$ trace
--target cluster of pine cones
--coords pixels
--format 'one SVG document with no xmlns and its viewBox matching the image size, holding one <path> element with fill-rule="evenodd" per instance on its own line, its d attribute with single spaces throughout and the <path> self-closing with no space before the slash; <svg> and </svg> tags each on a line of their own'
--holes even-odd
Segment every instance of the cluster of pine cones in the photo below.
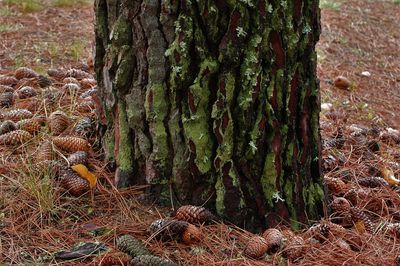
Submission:
<svg viewBox="0 0 400 266">
<path fill-rule="evenodd" d="M 53 175 L 58 179 L 60 185 L 72 195 L 79 196 L 91 189 L 90 183 L 80 171 L 74 171 L 73 166 L 78 165 L 87 170 L 88 162 L 95 139 L 96 100 L 97 94 L 96 81 L 90 73 L 88 65 L 83 65 L 80 69 L 72 68 L 67 70 L 61 69 L 49 69 L 47 75 L 40 75 L 33 70 L 25 67 L 18 68 L 15 72 L 0 76 L 0 149 L 12 151 L 10 153 L 27 152 L 35 163 L 32 167 L 36 171 Z"/>
</svg>

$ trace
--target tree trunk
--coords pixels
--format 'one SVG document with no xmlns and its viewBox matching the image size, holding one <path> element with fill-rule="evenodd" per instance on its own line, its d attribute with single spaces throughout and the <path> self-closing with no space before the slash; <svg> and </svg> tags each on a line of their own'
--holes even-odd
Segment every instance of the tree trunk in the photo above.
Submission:
<svg viewBox="0 0 400 266">
<path fill-rule="evenodd" d="M 324 195 L 319 163 L 320 140 L 319 131 L 319 88 L 316 76 L 316 59 L 315 46 L 320 33 L 318 0 L 269 1 L 255 0 L 134 0 L 96 0 L 96 45 L 95 68 L 104 105 L 106 131 L 103 136 L 103 143 L 108 159 L 116 163 L 116 182 L 120 187 L 135 184 L 151 184 L 151 191 L 160 201 L 200 205 L 205 204 L 222 217 L 248 228 L 268 227 L 285 220 L 295 225 L 317 218 L 321 214 Z"/>
</svg>

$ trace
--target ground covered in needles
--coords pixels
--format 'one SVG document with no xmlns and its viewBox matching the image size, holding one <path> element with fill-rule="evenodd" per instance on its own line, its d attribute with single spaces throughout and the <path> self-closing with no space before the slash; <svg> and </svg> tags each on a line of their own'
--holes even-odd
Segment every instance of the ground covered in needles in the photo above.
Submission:
<svg viewBox="0 0 400 266">
<path fill-rule="evenodd" d="M 91 2 L 82 0 L 64 1 L 39 1 L 7 0 L 0 2 L 0 253 L 0 265 L 207 265 L 400 265 L 400 127 L 400 54 L 398 22 L 400 18 L 400 6 L 398 1 L 321 1 L 322 13 L 322 36 L 317 48 L 319 62 L 318 71 L 321 82 L 321 132 L 323 139 L 322 166 L 329 199 L 323 219 L 304 226 L 302 230 L 294 231 L 284 225 L 255 234 L 222 222 L 202 207 L 184 206 L 177 210 L 164 209 L 140 202 L 143 188 L 138 186 L 116 191 L 112 184 L 113 173 L 109 171 L 95 133 L 97 121 L 101 115 L 101 106 L 94 78 L 91 53 L 93 33 Z"/>
</svg>

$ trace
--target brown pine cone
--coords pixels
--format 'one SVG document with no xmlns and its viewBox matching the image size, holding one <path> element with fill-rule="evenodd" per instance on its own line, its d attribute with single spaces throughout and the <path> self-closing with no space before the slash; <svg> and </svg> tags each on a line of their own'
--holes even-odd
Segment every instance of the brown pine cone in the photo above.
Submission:
<svg viewBox="0 0 400 266">
<path fill-rule="evenodd" d="M 44 140 L 40 145 L 37 151 L 36 152 L 36 160 L 39 161 L 44 161 L 48 160 L 50 161 L 54 159 L 54 156 L 52 144 L 49 140 Z"/>
<path fill-rule="evenodd" d="M 14 78 L 16 77 L 6 76 L 1 76 L 0 74 L 0 85 L 11 86 L 13 86 L 17 84 L 18 83 L 18 79 Z"/>
<path fill-rule="evenodd" d="M 3 85 L 0 84 L 0 93 L 10 92 L 14 92 L 14 89 L 13 88 L 9 86 Z"/>
<path fill-rule="evenodd" d="M 22 87 L 16 91 L 15 92 L 16 96 L 20 99 L 25 99 L 37 96 L 37 93 L 35 89 L 29 86 L 25 86 L 23 87 Z"/>
<path fill-rule="evenodd" d="M 84 99 L 84 98 L 91 97 L 93 95 L 97 95 L 98 91 L 97 87 L 95 87 L 93 88 L 88 90 L 82 93 L 79 98 Z"/>
<path fill-rule="evenodd" d="M 81 177 L 72 170 L 69 168 L 65 168 L 60 171 L 60 183 L 62 187 L 66 190 L 72 195 L 77 197 L 80 196 L 90 190 L 90 187 L 89 182 Z"/>
<path fill-rule="evenodd" d="M 53 78 L 60 81 L 61 80 L 66 76 L 66 71 L 61 69 L 49 69 L 47 72 L 48 75 Z"/>
<path fill-rule="evenodd" d="M 95 103 L 93 101 L 91 97 L 88 97 L 84 99 L 79 101 L 79 103 L 76 108 L 76 112 L 77 111 L 82 114 L 89 113 L 96 109 Z"/>
<path fill-rule="evenodd" d="M 87 140 L 77 137 L 54 137 L 53 139 L 53 143 L 59 148 L 65 151 L 69 152 L 84 151 L 88 151 L 90 147 L 90 145 Z"/>
<path fill-rule="evenodd" d="M 325 177 L 325 184 L 327 185 L 329 192 L 333 195 L 343 195 L 348 189 L 348 187 L 346 183 L 345 183 L 341 180 L 337 178 L 335 178 Z"/>
<path fill-rule="evenodd" d="M 305 242 L 303 238 L 299 236 L 294 236 L 293 238 L 289 239 L 288 240 L 286 247 L 283 252 L 284 255 L 289 261 L 294 262 L 298 261 L 298 260 L 302 259 L 303 256 L 305 252 Z"/>
<path fill-rule="evenodd" d="M 182 206 L 177 210 L 174 218 L 178 220 L 186 221 L 190 223 L 197 224 L 205 223 L 208 222 L 212 221 L 214 217 L 211 212 L 206 209 L 207 208 L 197 206 L 189 205 L 184 205 L 186 206 Z"/>
<path fill-rule="evenodd" d="M 350 251 L 351 249 L 350 245 L 344 240 L 340 238 L 338 238 L 337 240 L 336 238 L 335 244 L 339 247 L 344 250 L 346 250 Z"/>
<path fill-rule="evenodd" d="M 61 171 L 69 167 L 59 161 L 51 160 L 46 160 L 38 161 L 37 159 L 37 163 L 35 165 L 36 173 L 39 174 L 39 175 L 44 173 L 49 174 L 55 177 L 58 177 Z"/>
<path fill-rule="evenodd" d="M 15 72 L 14 76 L 19 80 L 25 78 L 34 78 L 38 77 L 38 74 L 33 70 L 29 68 L 25 67 L 19 67 Z"/>
<path fill-rule="evenodd" d="M 69 118 L 64 112 L 60 111 L 55 111 L 49 116 L 48 121 L 48 126 L 53 136 L 54 135 L 60 135 L 61 133 L 67 129 L 71 122 Z"/>
<path fill-rule="evenodd" d="M 178 240 L 183 242 L 189 244 L 200 241 L 200 237 L 201 233 L 198 228 L 192 225 L 187 222 L 173 219 L 160 219 L 154 221 L 149 227 L 149 232 L 155 235 L 157 239 L 166 240 Z"/>
<path fill-rule="evenodd" d="M 84 71 L 77 69 L 71 68 L 73 69 L 69 69 L 66 73 L 66 76 L 69 77 L 73 77 L 79 80 L 86 79 L 84 78 L 90 79 L 94 79 L 94 77 L 90 74 Z"/>
<path fill-rule="evenodd" d="M 374 229 L 374 226 L 372 222 L 366 214 L 360 209 L 356 207 L 352 207 L 350 211 L 353 222 L 355 225 L 356 229 L 361 231 L 365 231 L 369 233 L 373 233 Z"/>
<path fill-rule="evenodd" d="M 267 242 L 263 237 L 257 235 L 250 238 L 250 239 L 247 244 L 244 251 L 244 255 L 251 258 L 256 259 L 260 259 L 265 255 L 269 248 L 269 246 Z"/>
<path fill-rule="evenodd" d="M 72 83 L 78 85 L 80 85 L 80 82 L 76 79 L 72 77 L 68 77 L 64 78 L 62 82 L 65 84 Z"/>
<path fill-rule="evenodd" d="M 75 165 L 80 164 L 86 165 L 88 157 L 88 156 L 87 152 L 83 151 L 78 151 L 68 156 L 67 160 L 71 166 Z"/>
<path fill-rule="evenodd" d="M 14 96 L 12 92 L 5 92 L 0 94 L 0 108 L 7 108 L 12 106 L 14 102 Z"/>
<path fill-rule="evenodd" d="M 17 129 L 18 127 L 18 125 L 12 121 L 8 120 L 5 121 L 1 122 L 0 123 L 0 135 L 10 132 Z"/>
<path fill-rule="evenodd" d="M 351 206 L 348 200 L 342 197 L 337 197 L 332 201 L 331 205 L 330 205 L 333 211 L 334 212 L 339 214 L 340 215 L 350 212 Z"/>
<path fill-rule="evenodd" d="M 308 238 L 313 238 L 317 240 L 321 243 L 325 242 L 329 237 L 330 231 L 330 227 L 328 223 L 320 223 L 312 226 L 305 232 L 304 236 Z"/>
<path fill-rule="evenodd" d="M 90 117 L 89 117 L 82 117 L 76 124 L 74 128 L 75 132 L 81 136 L 91 137 L 94 133 L 95 135 L 94 122 Z"/>
<path fill-rule="evenodd" d="M 136 257 L 131 260 L 131 265 L 134 266 L 176 266 L 178 265 L 170 261 L 160 257 L 152 255 L 141 255 Z"/>
<path fill-rule="evenodd" d="M 375 188 L 380 187 L 389 186 L 389 183 L 384 179 L 380 177 L 376 177 L 370 176 L 372 177 L 366 177 L 360 178 L 357 180 L 360 185 L 366 187 Z"/>
<path fill-rule="evenodd" d="M 358 191 L 357 189 L 351 189 L 345 193 L 343 197 L 349 201 L 353 206 L 355 206 L 357 205 L 359 200 Z"/>
<path fill-rule="evenodd" d="M 25 130 L 26 131 L 33 135 L 40 131 L 42 126 L 40 122 L 36 119 L 35 118 L 31 118 L 29 119 L 25 119 L 21 120 L 17 123 L 19 127 L 19 129 Z"/>
<path fill-rule="evenodd" d="M 97 83 L 95 79 L 91 79 L 85 78 L 80 81 L 81 87 L 86 90 L 89 89 L 90 89 L 96 86 L 97 84 Z"/>
<path fill-rule="evenodd" d="M 132 257 L 125 253 L 121 252 L 119 252 L 112 251 L 104 254 L 102 254 L 94 258 L 93 263 L 93 265 L 100 266 L 126 266 L 131 265 L 130 260 L 131 262 Z"/>
<path fill-rule="evenodd" d="M 62 88 L 62 90 L 65 94 L 66 93 L 70 95 L 76 95 L 76 94 L 80 89 L 80 85 L 73 83 L 69 83 L 65 84 Z"/>
<path fill-rule="evenodd" d="M 271 228 L 264 231 L 263 236 L 268 246 L 268 252 L 276 253 L 274 252 L 276 252 L 282 247 L 283 243 L 284 236 L 283 235 L 278 229 Z"/>
<path fill-rule="evenodd" d="M 10 120 L 16 122 L 17 122 L 23 119 L 27 119 L 32 117 L 33 115 L 31 112 L 25 109 L 15 109 L 15 110 L 0 112 L 0 120 Z"/>
<path fill-rule="evenodd" d="M 386 225 L 385 232 L 385 234 L 393 238 L 400 238 L 400 223 L 388 223 L 390 224 Z"/>
<path fill-rule="evenodd" d="M 0 136 L 0 145 L 12 145 L 23 144 L 30 140 L 32 137 L 32 136 L 29 132 L 22 130 L 15 130 L 8 133 L 1 135 Z"/>
<path fill-rule="evenodd" d="M 201 230 L 194 225 L 193 224 L 189 224 L 186 229 L 183 233 L 181 237 L 182 242 L 189 245 L 194 244 L 200 242 L 202 238 L 202 234 Z"/>
<path fill-rule="evenodd" d="M 39 75 L 37 79 L 37 81 L 38 85 L 42 88 L 46 88 L 52 85 L 53 83 L 48 77 L 41 75 Z"/>
</svg>

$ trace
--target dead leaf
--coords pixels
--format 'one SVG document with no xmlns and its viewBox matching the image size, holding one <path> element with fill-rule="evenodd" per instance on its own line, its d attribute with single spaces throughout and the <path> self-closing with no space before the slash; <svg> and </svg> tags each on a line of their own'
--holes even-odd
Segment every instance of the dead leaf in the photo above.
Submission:
<svg viewBox="0 0 400 266">
<path fill-rule="evenodd" d="M 81 164 L 78 164 L 70 167 L 82 177 L 82 178 L 86 179 L 89 183 L 91 188 L 93 188 L 95 187 L 97 182 L 97 178 L 94 174 L 89 171 L 85 165 Z"/>
</svg>

